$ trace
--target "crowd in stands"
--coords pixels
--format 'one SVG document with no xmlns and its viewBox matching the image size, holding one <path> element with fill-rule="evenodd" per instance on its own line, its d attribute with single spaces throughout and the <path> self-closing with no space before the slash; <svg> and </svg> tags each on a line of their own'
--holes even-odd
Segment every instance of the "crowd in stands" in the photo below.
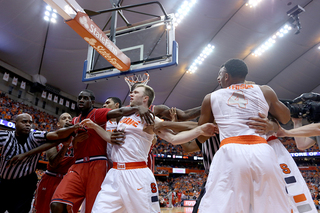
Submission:
<svg viewBox="0 0 320 213">
<path fill-rule="evenodd" d="M 200 151 L 192 153 L 188 153 L 184 152 L 181 145 L 173 145 L 160 138 L 157 138 L 157 142 L 154 146 L 152 150 L 152 153 L 155 154 L 177 155 L 194 156 L 202 156 L 202 155 Z"/>
<path fill-rule="evenodd" d="M 201 174 L 191 174 L 183 175 L 176 177 L 170 177 L 166 180 L 157 180 L 158 187 L 160 200 L 162 199 L 166 202 L 168 202 L 169 198 L 168 197 L 169 191 L 173 191 L 173 197 L 172 202 L 174 206 L 182 206 L 184 200 L 196 200 L 200 193 L 201 189 L 200 189 L 203 183 L 207 178 L 207 174 L 203 173 Z"/>
<path fill-rule="evenodd" d="M 51 131 L 56 130 L 57 117 L 49 114 L 47 113 L 34 108 L 34 107 L 26 105 L 26 104 L 15 101 L 6 96 L 5 93 L 4 93 L 0 91 L 0 109 L 1 119 L 6 120 L 10 122 L 14 122 L 14 116 L 23 113 L 27 113 L 31 115 L 33 119 L 34 123 L 34 125 L 33 129 L 44 131 Z"/>
</svg>

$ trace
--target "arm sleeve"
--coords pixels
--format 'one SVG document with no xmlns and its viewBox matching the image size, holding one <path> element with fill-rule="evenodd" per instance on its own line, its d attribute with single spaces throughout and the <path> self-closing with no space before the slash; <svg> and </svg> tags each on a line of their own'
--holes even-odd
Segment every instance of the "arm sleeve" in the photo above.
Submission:
<svg viewBox="0 0 320 213">
<path fill-rule="evenodd" d="M 46 139 L 47 132 L 43 131 L 36 131 L 32 133 L 34 140 L 38 145 L 40 145 L 47 142 L 47 137 Z"/>
<path fill-rule="evenodd" d="M 107 121 L 107 116 L 108 112 L 112 109 L 106 108 L 99 108 L 101 109 L 96 109 L 94 116 L 92 120 L 99 125 L 105 125 L 105 124 Z"/>
<path fill-rule="evenodd" d="M 2 146 L 7 142 L 9 133 L 8 131 L 0 131 L 0 148 Z"/>
</svg>

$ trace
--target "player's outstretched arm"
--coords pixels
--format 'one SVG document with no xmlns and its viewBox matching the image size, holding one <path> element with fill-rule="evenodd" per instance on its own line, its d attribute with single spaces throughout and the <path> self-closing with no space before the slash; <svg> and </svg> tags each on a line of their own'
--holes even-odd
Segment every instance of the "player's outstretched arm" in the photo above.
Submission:
<svg viewBox="0 0 320 213">
<path fill-rule="evenodd" d="M 15 156 L 10 159 L 8 166 L 9 166 L 18 162 L 21 161 L 28 156 L 30 156 L 36 154 L 41 153 L 53 147 L 58 145 L 61 141 L 59 139 L 58 141 L 54 141 L 50 143 L 45 143 L 29 151 Z"/>
<path fill-rule="evenodd" d="M 118 109 L 114 109 L 108 112 L 107 116 L 108 120 L 114 118 L 118 118 L 124 116 L 130 115 L 135 113 L 138 112 L 143 122 L 144 120 L 148 125 L 152 125 L 154 122 L 154 117 L 152 112 L 148 109 L 142 106 L 135 106 L 133 107 L 123 107 Z"/>
<path fill-rule="evenodd" d="M 176 109 L 177 117 L 177 121 L 186 121 L 194 119 L 200 116 L 201 107 L 194 107 L 196 108 L 189 109 L 184 111 L 180 109 Z M 164 105 L 155 105 L 154 107 L 154 111 L 155 115 L 161 118 L 166 118 L 171 120 L 170 109 L 168 106 Z"/>
<path fill-rule="evenodd" d="M 299 150 L 303 150 L 307 149 L 315 144 L 317 142 L 313 139 L 308 137 L 294 137 L 294 138 L 296 145 Z M 291 118 L 294 125 L 294 129 L 297 128 L 302 127 L 302 118 Z"/>
<path fill-rule="evenodd" d="M 83 120 L 80 124 L 81 127 L 85 127 L 95 130 L 98 135 L 103 139 L 108 142 L 111 142 L 111 134 L 112 133 L 108 132 L 100 126 L 93 122 L 91 119 L 87 118 L 88 119 Z"/>
<path fill-rule="evenodd" d="M 154 130 L 157 132 L 158 131 L 160 131 L 164 129 L 170 129 L 174 131 L 174 132 L 178 132 L 183 131 L 190 130 L 198 126 L 198 124 L 199 123 L 190 121 L 180 122 L 164 121 L 162 122 L 156 122 L 154 126 Z"/>
<path fill-rule="evenodd" d="M 317 124 L 311 124 L 296 128 L 295 129 L 287 130 L 282 129 L 278 134 L 279 137 L 287 136 L 290 137 L 304 137 L 319 136 L 320 134 L 320 123 L 315 123 Z"/>
<path fill-rule="evenodd" d="M 263 93 L 267 102 L 268 102 L 269 106 L 269 113 L 275 117 L 278 121 L 284 124 L 285 124 L 290 121 L 290 112 L 288 108 L 281 102 L 279 100 L 276 94 L 271 87 L 270 87 L 266 85 L 262 85 L 264 86 L 260 86 L 261 90 Z"/>
<path fill-rule="evenodd" d="M 72 134 L 80 127 L 79 124 L 75 124 L 75 125 L 68 127 L 61 128 L 57 130 L 52 132 L 48 132 L 46 135 L 47 140 L 56 140 L 63 139 L 68 137 Z"/>
<path fill-rule="evenodd" d="M 176 135 L 172 133 L 172 131 L 165 129 L 161 131 L 155 133 L 168 142 L 169 142 L 175 145 L 182 144 L 188 142 L 201 135 L 209 137 L 215 135 L 214 126 L 212 123 L 207 123 L 188 131 L 184 131 L 177 134 Z"/>
</svg>

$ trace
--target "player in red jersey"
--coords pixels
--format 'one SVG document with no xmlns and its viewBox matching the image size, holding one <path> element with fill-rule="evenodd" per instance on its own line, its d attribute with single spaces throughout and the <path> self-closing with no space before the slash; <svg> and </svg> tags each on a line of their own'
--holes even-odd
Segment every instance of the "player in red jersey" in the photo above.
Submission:
<svg viewBox="0 0 320 213">
<path fill-rule="evenodd" d="M 71 166 L 69 170 L 57 188 L 52 198 L 51 205 L 51 211 L 54 213 L 61 213 L 66 211 L 73 212 L 73 209 L 78 209 L 85 197 L 86 213 L 90 213 L 97 194 L 99 192 L 101 184 L 107 172 L 107 160 L 106 153 L 107 143 L 93 130 L 81 129 L 89 134 L 89 138 L 80 143 L 75 143 L 74 148 L 75 164 Z M 129 115 L 138 111 L 142 118 L 149 124 L 153 122 L 153 120 L 149 110 L 142 107 L 126 107 L 119 109 L 110 111 L 108 108 L 103 108 L 97 109 L 93 108 L 95 97 L 92 91 L 88 90 L 82 90 L 79 95 L 77 104 L 81 114 L 73 119 L 72 124 L 76 124 L 87 118 L 91 119 L 92 121 L 101 126 L 105 125 L 108 120 L 114 118 L 125 115 Z M 80 133 L 80 128 L 77 133 Z"/>
<path fill-rule="evenodd" d="M 53 194 L 63 177 L 67 172 L 69 168 L 74 162 L 74 152 L 73 148 L 71 144 L 71 140 L 69 140 L 64 143 L 61 143 L 55 147 L 51 148 L 46 153 L 49 163 L 47 166 L 47 170 L 41 179 L 37 187 L 33 209 L 33 213 L 50 213 L 50 205 L 51 199 Z M 71 126 L 72 116 L 68 113 L 62 113 L 57 124 L 58 128 L 64 127 Z M 76 136 L 77 140 L 84 140 L 88 137 L 87 134 L 84 134 Z M 73 211 L 77 212 L 78 208 Z"/>
</svg>

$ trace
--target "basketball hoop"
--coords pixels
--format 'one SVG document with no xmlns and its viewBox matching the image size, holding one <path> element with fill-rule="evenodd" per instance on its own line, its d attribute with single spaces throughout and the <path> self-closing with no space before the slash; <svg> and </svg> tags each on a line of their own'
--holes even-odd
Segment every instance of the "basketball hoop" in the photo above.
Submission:
<svg viewBox="0 0 320 213">
<path fill-rule="evenodd" d="M 148 73 L 143 73 L 145 74 L 136 74 L 124 77 L 125 80 L 128 85 L 130 90 L 131 90 L 132 86 L 136 83 L 141 83 L 139 84 L 147 85 L 148 81 L 150 80 L 149 75 Z"/>
</svg>

